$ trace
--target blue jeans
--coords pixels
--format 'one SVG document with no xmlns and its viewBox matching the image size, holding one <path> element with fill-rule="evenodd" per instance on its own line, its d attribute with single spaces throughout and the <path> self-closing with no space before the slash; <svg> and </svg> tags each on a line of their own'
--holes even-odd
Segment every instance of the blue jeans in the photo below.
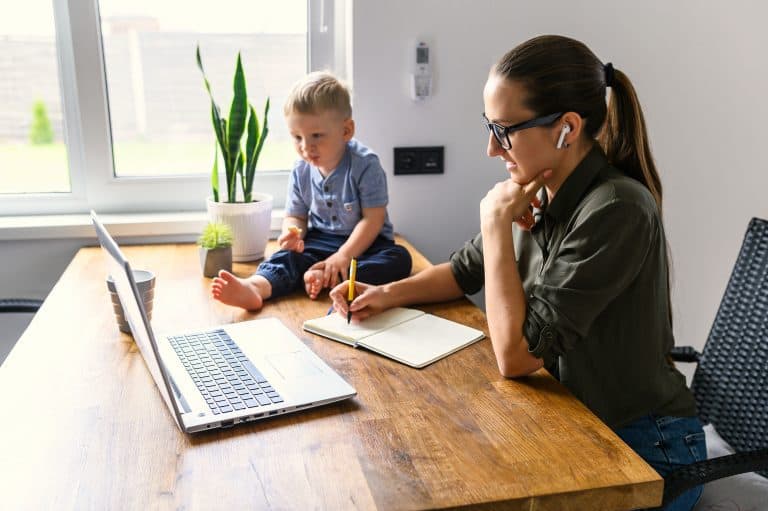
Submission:
<svg viewBox="0 0 768 511">
<path fill-rule="evenodd" d="M 305 247 L 302 253 L 285 250 L 278 251 L 260 265 L 256 272 L 268 280 L 272 286 L 271 299 L 283 296 L 303 287 L 303 276 L 309 267 L 318 262 L 326 259 L 336 253 L 349 236 L 329 234 L 310 229 L 304 239 Z M 393 240 L 379 236 L 364 253 L 357 258 L 357 281 L 377 285 L 401 279 L 410 275 L 412 264 L 411 256 L 405 248 L 395 244 Z"/>
<path fill-rule="evenodd" d="M 706 447 L 702 425 L 698 417 L 679 417 L 647 415 L 617 430 L 617 435 L 636 452 L 663 477 L 680 466 L 706 459 Z M 687 491 L 663 508 L 666 511 L 690 511 L 697 502 L 702 492 L 702 485 Z"/>
</svg>

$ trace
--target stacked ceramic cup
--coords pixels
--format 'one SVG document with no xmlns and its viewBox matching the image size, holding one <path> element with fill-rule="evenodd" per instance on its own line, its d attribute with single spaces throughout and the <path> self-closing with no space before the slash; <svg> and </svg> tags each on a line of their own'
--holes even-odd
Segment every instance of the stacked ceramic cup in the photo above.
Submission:
<svg viewBox="0 0 768 511">
<path fill-rule="evenodd" d="M 150 271 L 146 270 L 132 270 L 134 278 L 146 312 L 148 319 L 151 319 L 154 294 L 155 275 Z M 130 326 L 127 321 L 116 288 L 114 281 L 111 275 L 107 277 L 107 285 L 110 293 L 113 309 L 117 320 L 119 331 L 131 334 Z"/>
</svg>

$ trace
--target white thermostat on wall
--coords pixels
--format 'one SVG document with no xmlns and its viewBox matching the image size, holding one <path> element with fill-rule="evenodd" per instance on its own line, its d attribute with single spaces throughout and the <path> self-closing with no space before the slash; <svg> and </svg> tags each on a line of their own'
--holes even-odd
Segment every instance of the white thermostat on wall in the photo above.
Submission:
<svg viewBox="0 0 768 511">
<path fill-rule="evenodd" d="M 429 46 L 424 42 L 419 42 L 415 48 L 415 60 L 414 71 L 411 75 L 411 97 L 415 100 L 422 100 L 430 96 L 432 87 L 432 75 L 431 71 Z"/>
</svg>

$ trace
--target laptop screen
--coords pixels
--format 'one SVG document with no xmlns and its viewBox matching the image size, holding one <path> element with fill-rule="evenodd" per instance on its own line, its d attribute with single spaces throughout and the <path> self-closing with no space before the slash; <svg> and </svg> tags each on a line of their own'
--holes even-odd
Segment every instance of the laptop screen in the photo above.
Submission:
<svg viewBox="0 0 768 511">
<path fill-rule="evenodd" d="M 138 346 L 143 358 L 164 398 L 175 414 L 175 421 L 179 421 L 179 413 L 175 400 L 170 399 L 168 380 L 164 376 L 160 369 L 157 353 L 157 345 L 154 341 L 145 309 L 139 297 L 138 289 L 132 277 L 131 268 L 119 247 L 109 234 L 94 212 L 90 213 L 100 244 L 105 255 L 108 274 L 112 276 L 126 319 L 130 327 L 134 340 Z"/>
</svg>

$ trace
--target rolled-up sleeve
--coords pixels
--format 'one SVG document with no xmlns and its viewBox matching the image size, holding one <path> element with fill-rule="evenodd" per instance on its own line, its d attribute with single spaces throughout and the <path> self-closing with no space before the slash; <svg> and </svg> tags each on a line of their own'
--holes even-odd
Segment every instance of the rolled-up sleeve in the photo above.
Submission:
<svg viewBox="0 0 768 511">
<path fill-rule="evenodd" d="M 455 279 L 465 294 L 473 294 L 481 290 L 484 284 L 484 264 L 482 246 L 482 235 L 478 234 L 471 240 L 467 241 L 461 249 L 451 254 L 450 259 L 450 266 Z"/>
<path fill-rule="evenodd" d="M 641 270 L 659 227 L 655 216 L 642 206 L 630 202 L 614 201 L 606 204 L 575 220 L 574 226 L 565 236 L 532 286 L 527 289 L 527 308 L 523 331 L 528 341 L 530 353 L 548 362 L 561 355 L 587 336 L 595 319 L 609 305 L 611 301 L 631 284 Z"/>
</svg>

